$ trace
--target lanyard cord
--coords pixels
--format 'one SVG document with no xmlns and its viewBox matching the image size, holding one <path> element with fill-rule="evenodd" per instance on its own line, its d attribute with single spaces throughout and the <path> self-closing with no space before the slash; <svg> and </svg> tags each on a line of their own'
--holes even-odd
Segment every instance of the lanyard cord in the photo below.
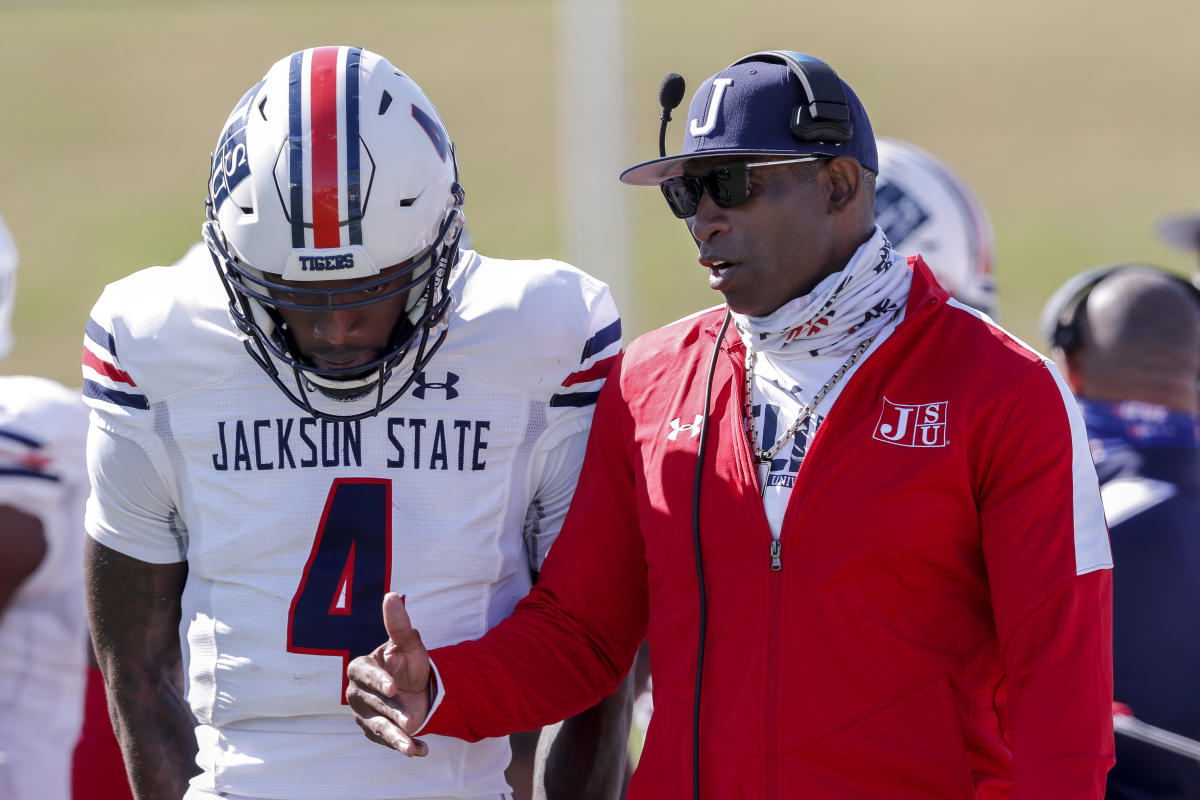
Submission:
<svg viewBox="0 0 1200 800">
<path fill-rule="evenodd" d="M 700 536 L 700 505 L 704 460 L 706 448 L 706 435 L 715 369 L 721 346 L 732 317 L 727 308 L 710 360 L 704 394 L 703 416 L 700 429 L 694 485 L 692 522 L 694 551 L 699 592 L 699 629 L 693 714 L 692 761 L 693 799 L 700 800 L 700 715 L 707 615 L 707 608 Z"/>
</svg>

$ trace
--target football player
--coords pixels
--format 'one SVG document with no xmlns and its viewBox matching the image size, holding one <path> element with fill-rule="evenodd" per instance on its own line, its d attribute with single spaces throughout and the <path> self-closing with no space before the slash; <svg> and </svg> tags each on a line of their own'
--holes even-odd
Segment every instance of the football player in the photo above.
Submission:
<svg viewBox="0 0 1200 800">
<path fill-rule="evenodd" d="M 452 142 L 436 109 L 415 82 L 377 53 L 345 46 L 302 50 L 278 61 L 238 102 L 220 133 L 212 159 L 203 247 L 175 266 L 145 269 L 107 287 L 86 324 L 83 394 L 94 412 L 88 451 L 92 490 L 87 516 L 86 580 L 91 620 L 126 760 L 138 796 L 205 798 L 507 798 L 508 740 L 435 740 L 428 759 L 405 760 L 363 739 L 345 709 L 346 664 L 386 636 L 379 602 L 389 589 L 401 593 L 429 639 L 442 644 L 478 637 L 507 615 L 527 590 L 557 532 L 574 490 L 597 394 L 621 347 L 620 319 L 605 284 L 556 261 L 499 261 L 461 247 L 464 196 Z M 624 753 L 626 712 L 618 707 L 611 734 L 590 743 L 579 786 L 607 752 Z"/>
<path fill-rule="evenodd" d="M 86 675 L 86 629 L 81 573 L 83 504 L 88 490 L 83 458 L 88 415 L 77 393 L 46 379 L 27 376 L 0 376 L 0 719 L 0 797 L 66 800 L 71 796 L 71 755 L 81 727 Z M 0 358 L 8 353 L 12 340 L 9 324 L 18 255 L 4 222 L 0 219 Z"/>
<path fill-rule="evenodd" d="M 993 277 L 994 247 L 993 230 L 985 208 L 967 183 L 942 162 L 927 152 L 907 142 L 885 137 L 877 137 L 879 164 L 875 202 L 876 220 L 898 252 L 905 254 L 921 254 L 940 284 L 954 297 L 994 318 L 999 315 Z"/>
</svg>

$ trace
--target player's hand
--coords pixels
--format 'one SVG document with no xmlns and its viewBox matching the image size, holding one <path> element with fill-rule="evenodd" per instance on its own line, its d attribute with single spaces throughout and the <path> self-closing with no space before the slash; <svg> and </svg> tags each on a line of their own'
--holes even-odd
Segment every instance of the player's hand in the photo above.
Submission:
<svg viewBox="0 0 1200 800">
<path fill-rule="evenodd" d="M 356 722 L 370 740 L 392 748 L 409 756 L 426 756 L 429 748 L 424 742 L 411 736 L 424 723 L 430 708 L 429 684 L 431 671 L 428 655 L 418 632 L 412 626 L 401 597 L 390 592 L 383 598 L 383 616 L 389 640 L 369 654 L 353 659 L 348 668 L 349 683 L 346 696 Z"/>
</svg>

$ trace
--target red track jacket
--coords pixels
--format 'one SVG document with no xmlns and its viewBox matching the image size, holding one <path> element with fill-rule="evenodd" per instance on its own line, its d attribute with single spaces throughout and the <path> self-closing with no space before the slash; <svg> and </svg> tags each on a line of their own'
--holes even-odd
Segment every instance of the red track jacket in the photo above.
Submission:
<svg viewBox="0 0 1200 800">
<path fill-rule="evenodd" d="M 1054 367 L 997 327 L 950 300 L 918 259 L 913 259 L 914 279 L 904 321 L 852 377 L 824 421 L 800 468 L 781 533 L 781 570 L 771 570 L 771 538 L 743 428 L 744 348 L 731 329 L 717 359 L 700 512 L 708 617 L 700 719 L 703 798 L 831 798 L 1100 798 L 1113 760 L 1110 555 L 1098 489 L 1079 415 Z M 699 604 L 692 529 L 693 485 L 699 439 L 688 426 L 702 411 L 705 377 L 722 312 L 713 310 L 654 331 L 634 342 L 599 400 L 584 468 L 569 516 L 533 591 L 508 619 L 480 640 L 431 651 L 442 681 L 443 699 L 423 731 L 474 739 L 538 726 L 580 711 L 617 687 L 644 635 L 649 635 L 655 708 L 641 760 L 628 791 L 630 800 L 690 797 Z"/>
</svg>

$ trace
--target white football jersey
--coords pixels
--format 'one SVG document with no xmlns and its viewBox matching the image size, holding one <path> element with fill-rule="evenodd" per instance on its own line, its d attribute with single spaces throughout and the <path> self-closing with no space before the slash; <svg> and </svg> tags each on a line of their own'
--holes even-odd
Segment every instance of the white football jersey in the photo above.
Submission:
<svg viewBox="0 0 1200 800">
<path fill-rule="evenodd" d="M 88 414 L 77 393 L 44 378 L 0 376 L 0 505 L 12 507 L 40 520 L 47 548 L 42 562 L 22 583 L 0 616 L 0 797 L 32 797 L 65 800 L 70 796 L 70 759 L 81 728 L 87 664 L 86 645 L 87 634 L 82 575 L 84 501 L 87 495 L 84 450 Z"/>
<path fill-rule="evenodd" d="M 189 703 L 198 721 L 200 775 L 192 787 L 215 794 L 303 800 L 498 796 L 506 790 L 507 738 L 474 743 L 430 736 L 430 756 L 413 760 L 366 740 L 343 701 L 347 661 L 386 640 L 380 605 L 385 590 L 399 592 L 428 648 L 478 637 L 513 611 L 560 527 L 576 482 L 596 394 L 621 348 L 620 319 L 604 284 L 559 261 L 496 261 L 465 250 L 451 278 L 455 307 L 442 348 L 401 399 L 379 415 L 354 422 L 315 420 L 292 404 L 249 356 L 227 313 L 228 299 L 203 249 L 174 266 L 147 269 L 109 286 L 95 305 L 84 340 L 84 395 L 94 411 L 89 453 L 93 490 L 87 509 L 87 530 L 98 542 L 148 563 L 189 562 L 181 626 Z"/>
</svg>

